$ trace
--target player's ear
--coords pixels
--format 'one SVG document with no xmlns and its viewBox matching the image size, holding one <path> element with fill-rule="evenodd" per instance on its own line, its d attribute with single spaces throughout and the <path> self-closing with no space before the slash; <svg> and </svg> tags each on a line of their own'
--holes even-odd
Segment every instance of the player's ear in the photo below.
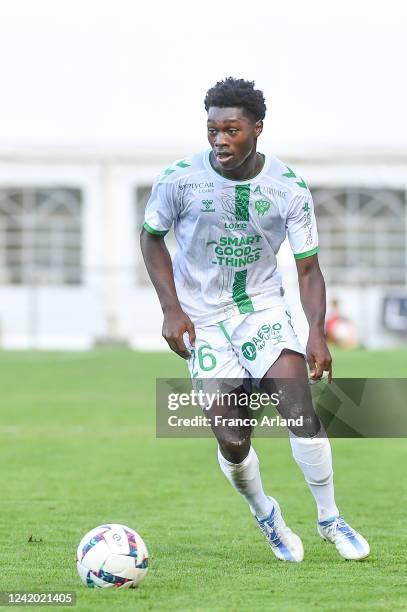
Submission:
<svg viewBox="0 0 407 612">
<path fill-rule="evenodd" d="M 260 120 L 256 122 L 255 127 L 256 138 L 258 138 L 262 132 L 263 128 L 263 122 L 264 121 Z"/>
</svg>

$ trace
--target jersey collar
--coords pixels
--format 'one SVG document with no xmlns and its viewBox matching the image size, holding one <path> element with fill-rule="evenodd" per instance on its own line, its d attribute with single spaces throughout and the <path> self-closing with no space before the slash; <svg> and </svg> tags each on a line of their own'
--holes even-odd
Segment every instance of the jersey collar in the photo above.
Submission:
<svg viewBox="0 0 407 612">
<path fill-rule="evenodd" d="M 258 181 L 267 171 L 269 167 L 270 163 L 270 159 L 268 155 L 264 154 L 264 164 L 261 170 L 258 174 L 251 178 L 239 181 L 225 177 L 218 173 L 212 166 L 210 162 L 210 157 L 211 149 L 204 151 L 203 156 L 204 165 L 208 171 L 220 181 L 224 181 L 233 184 L 247 184 L 254 181 Z"/>
</svg>

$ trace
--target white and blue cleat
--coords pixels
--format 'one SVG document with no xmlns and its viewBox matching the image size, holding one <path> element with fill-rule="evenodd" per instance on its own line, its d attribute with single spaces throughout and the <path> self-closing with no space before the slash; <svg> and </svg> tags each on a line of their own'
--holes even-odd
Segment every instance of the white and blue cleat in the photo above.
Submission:
<svg viewBox="0 0 407 612">
<path fill-rule="evenodd" d="M 273 504 L 273 508 L 269 516 L 263 519 L 255 518 L 260 528 L 263 532 L 274 554 L 279 560 L 293 562 L 302 562 L 304 555 L 304 551 L 302 541 L 284 522 L 279 505 L 273 498 L 268 497 Z"/>
<path fill-rule="evenodd" d="M 360 560 L 366 558 L 370 552 L 370 548 L 368 543 L 364 537 L 349 526 L 350 525 L 340 516 L 319 522 L 317 527 L 319 535 L 325 540 L 333 543 L 341 556 L 348 560 Z"/>
</svg>

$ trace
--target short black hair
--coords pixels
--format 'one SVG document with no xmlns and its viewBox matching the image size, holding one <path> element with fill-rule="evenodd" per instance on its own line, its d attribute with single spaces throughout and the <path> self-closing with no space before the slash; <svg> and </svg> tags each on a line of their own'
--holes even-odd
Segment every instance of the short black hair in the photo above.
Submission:
<svg viewBox="0 0 407 612">
<path fill-rule="evenodd" d="M 257 121 L 264 119 L 266 112 L 266 108 L 264 96 L 262 91 L 254 89 L 255 82 L 231 77 L 228 77 L 223 80 L 217 82 L 215 86 L 209 89 L 206 94 L 204 101 L 206 112 L 211 106 L 222 107 L 239 107 L 245 110 L 252 117 Z"/>
</svg>

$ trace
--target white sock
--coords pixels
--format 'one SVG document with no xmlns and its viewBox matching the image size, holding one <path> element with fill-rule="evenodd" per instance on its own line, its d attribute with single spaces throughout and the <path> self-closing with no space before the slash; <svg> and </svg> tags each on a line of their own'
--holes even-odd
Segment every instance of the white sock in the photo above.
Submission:
<svg viewBox="0 0 407 612">
<path fill-rule="evenodd" d="M 332 456 L 330 444 L 328 439 L 325 435 L 317 436 L 313 438 L 306 438 L 296 437 L 290 431 L 290 439 L 293 455 L 296 462 L 301 469 L 316 502 L 318 511 L 318 521 L 322 521 L 334 516 L 338 516 L 339 512 L 335 502 L 333 478 Z"/>
<path fill-rule="evenodd" d="M 218 446 L 218 459 L 221 469 L 229 481 L 233 486 L 247 501 L 253 514 L 258 518 L 266 518 L 270 514 L 274 504 L 268 499 L 263 490 L 260 474 L 258 457 L 252 446 L 248 455 L 242 462 L 237 464 L 230 462 L 223 457 Z"/>
</svg>

